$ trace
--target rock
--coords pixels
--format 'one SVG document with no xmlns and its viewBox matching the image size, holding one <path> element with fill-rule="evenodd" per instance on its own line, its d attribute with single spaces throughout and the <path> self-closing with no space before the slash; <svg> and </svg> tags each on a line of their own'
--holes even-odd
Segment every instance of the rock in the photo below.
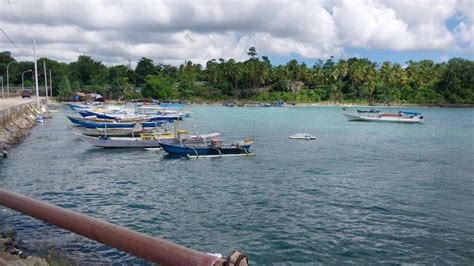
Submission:
<svg viewBox="0 0 474 266">
<path fill-rule="evenodd" d="M 6 230 L 1 233 L 2 238 L 11 238 L 13 240 L 17 239 L 16 238 L 16 231 L 12 230 Z"/>
<path fill-rule="evenodd" d="M 13 239 L 9 238 L 0 238 L 0 252 L 5 252 L 11 247 L 15 245 Z"/>
</svg>

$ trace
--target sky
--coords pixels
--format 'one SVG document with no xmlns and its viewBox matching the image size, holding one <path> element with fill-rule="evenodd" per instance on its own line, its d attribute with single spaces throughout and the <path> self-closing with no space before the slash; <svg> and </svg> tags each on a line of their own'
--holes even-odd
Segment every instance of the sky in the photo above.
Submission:
<svg viewBox="0 0 474 266">
<path fill-rule="evenodd" d="M 321 0 L 307 1 L 285 0 L 194 1 L 140 0 L 0 0 L 0 27 L 8 36 L 14 44 L 0 31 L 0 51 L 10 51 L 16 59 L 32 61 L 32 41 L 36 40 L 38 57 L 46 57 L 65 62 L 75 61 L 79 55 L 86 54 L 109 65 L 135 63 L 142 57 L 152 58 L 155 63 L 178 65 L 188 60 L 205 65 L 208 60 L 215 58 L 233 58 L 239 61 L 248 59 L 247 51 L 251 47 L 255 47 L 259 56 L 268 56 L 273 64 L 284 64 L 293 58 L 311 65 L 318 60 L 325 60 L 331 56 L 337 59 L 354 57 L 367 58 L 375 62 L 391 61 L 403 64 L 411 59 L 415 60 L 430 59 L 436 62 L 446 61 L 455 56 L 474 60 L 474 0 Z"/>
</svg>

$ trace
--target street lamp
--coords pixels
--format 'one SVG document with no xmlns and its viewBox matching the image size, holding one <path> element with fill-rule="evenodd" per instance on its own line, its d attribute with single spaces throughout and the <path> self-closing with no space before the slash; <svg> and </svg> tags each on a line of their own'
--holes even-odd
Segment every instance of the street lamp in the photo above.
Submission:
<svg viewBox="0 0 474 266">
<path fill-rule="evenodd" d="M 10 64 L 15 63 L 19 63 L 16 61 L 11 61 L 11 62 L 7 64 L 7 99 L 9 96 L 9 68 Z"/>
<path fill-rule="evenodd" d="M 24 89 L 24 74 L 28 72 L 32 72 L 32 70 L 27 70 L 23 72 L 22 75 L 22 92 Z"/>
</svg>

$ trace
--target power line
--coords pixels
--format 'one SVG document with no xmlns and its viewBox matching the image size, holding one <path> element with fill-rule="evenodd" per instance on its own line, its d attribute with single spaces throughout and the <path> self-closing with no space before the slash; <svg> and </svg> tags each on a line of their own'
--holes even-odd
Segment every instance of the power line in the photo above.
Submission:
<svg viewBox="0 0 474 266">
<path fill-rule="evenodd" d="M 14 5 L 12 5 L 10 0 L 7 1 L 18 23 L 21 27 L 23 31 L 23 34 L 32 41 L 32 39 L 31 39 L 26 35 L 26 31 L 24 27 L 24 25 L 21 21 L 17 15 L 13 6 Z"/>
<path fill-rule="evenodd" d="M 28 53 L 18 47 L 15 43 L 1 27 L 0 30 L 14 47 L 18 49 L 21 53 Z"/>
</svg>

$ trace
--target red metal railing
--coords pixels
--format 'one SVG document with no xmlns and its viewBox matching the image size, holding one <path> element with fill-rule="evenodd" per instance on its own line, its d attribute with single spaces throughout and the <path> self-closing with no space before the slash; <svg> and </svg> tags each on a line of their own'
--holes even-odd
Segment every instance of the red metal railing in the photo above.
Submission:
<svg viewBox="0 0 474 266">
<path fill-rule="evenodd" d="M 229 264 L 229 257 L 227 263 L 217 257 L 159 239 L 140 233 L 135 232 L 125 228 L 53 205 L 12 192 L 0 189 L 0 204 L 25 214 L 57 226 L 128 253 L 152 262 L 167 265 L 220 265 Z M 234 265 L 247 265 L 247 259 L 241 259 Z M 231 259 L 234 263 L 230 262 L 230 264 L 234 264 L 236 259 Z"/>
</svg>

